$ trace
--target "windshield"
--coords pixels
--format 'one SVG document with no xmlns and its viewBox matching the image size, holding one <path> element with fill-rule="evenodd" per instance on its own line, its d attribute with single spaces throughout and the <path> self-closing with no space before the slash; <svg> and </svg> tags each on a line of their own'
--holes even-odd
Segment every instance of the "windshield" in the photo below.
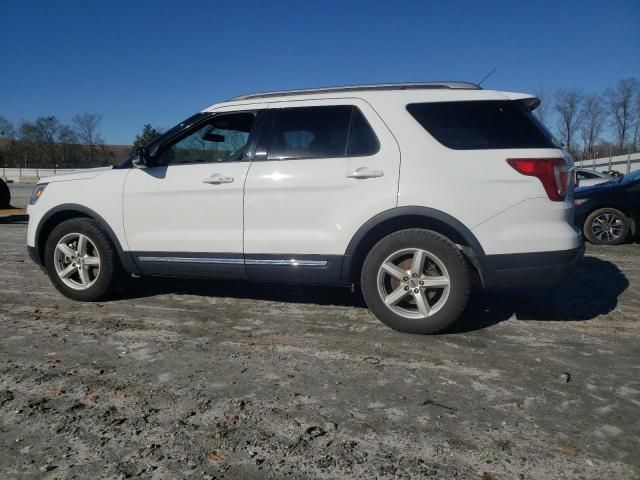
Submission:
<svg viewBox="0 0 640 480">
<path fill-rule="evenodd" d="M 640 170 L 638 170 L 633 172 L 620 176 L 599 184 L 596 186 L 604 186 L 617 184 L 621 185 L 622 184 L 628 184 L 640 180 Z"/>
<path fill-rule="evenodd" d="M 640 180 L 640 169 L 635 171 L 627 174 L 622 177 L 620 177 L 620 182 L 625 184 L 633 182 Z"/>
</svg>

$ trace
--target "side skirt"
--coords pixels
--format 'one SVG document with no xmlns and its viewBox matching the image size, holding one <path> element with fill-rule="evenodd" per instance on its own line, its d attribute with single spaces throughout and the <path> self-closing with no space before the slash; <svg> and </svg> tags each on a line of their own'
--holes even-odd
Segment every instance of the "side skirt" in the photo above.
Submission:
<svg viewBox="0 0 640 480">
<path fill-rule="evenodd" d="M 341 270 L 343 256 L 339 255 L 258 254 L 226 253 L 176 252 L 131 252 L 135 259 L 142 275 L 240 279 L 289 283 L 342 285 Z"/>
</svg>

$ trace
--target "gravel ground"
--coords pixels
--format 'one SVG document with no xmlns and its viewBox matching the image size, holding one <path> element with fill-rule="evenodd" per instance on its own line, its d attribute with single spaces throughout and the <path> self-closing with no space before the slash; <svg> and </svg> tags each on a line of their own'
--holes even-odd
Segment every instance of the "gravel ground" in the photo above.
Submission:
<svg viewBox="0 0 640 480">
<path fill-rule="evenodd" d="M 449 333 L 435 336 L 415 336 L 396 333 L 381 325 L 348 290 L 193 280 L 135 279 L 117 299 L 103 303 L 76 303 L 60 296 L 25 254 L 25 224 L 0 224 L 0 478 L 216 478 L 237 479 L 296 478 L 438 478 L 483 479 L 640 478 L 640 244 L 606 248 L 590 247 L 573 281 L 559 288 L 522 291 L 495 291 L 476 296 L 462 319 Z"/>
</svg>

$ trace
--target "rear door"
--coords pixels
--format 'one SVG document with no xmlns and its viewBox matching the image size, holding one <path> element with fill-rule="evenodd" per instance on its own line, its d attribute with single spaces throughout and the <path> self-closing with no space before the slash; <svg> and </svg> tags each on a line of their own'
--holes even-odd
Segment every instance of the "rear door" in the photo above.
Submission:
<svg viewBox="0 0 640 480">
<path fill-rule="evenodd" d="M 350 240 L 361 225 L 377 213 L 396 207 L 400 159 L 399 148 L 391 133 L 368 103 L 358 99 L 337 99 L 312 101 L 271 103 L 245 187 L 245 233 L 244 244 L 247 275 L 253 279 L 269 280 L 273 279 L 333 283 L 339 280 L 342 257 Z"/>
</svg>

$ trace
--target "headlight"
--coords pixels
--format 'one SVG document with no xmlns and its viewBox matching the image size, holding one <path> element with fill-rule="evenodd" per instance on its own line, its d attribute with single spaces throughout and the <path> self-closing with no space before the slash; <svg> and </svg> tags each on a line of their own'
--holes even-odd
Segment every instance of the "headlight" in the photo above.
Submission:
<svg viewBox="0 0 640 480">
<path fill-rule="evenodd" d="M 42 183 L 44 184 L 37 184 L 32 193 L 30 199 L 29 204 L 31 205 L 35 204 L 42 195 L 44 191 L 48 184 L 46 183 Z"/>
<path fill-rule="evenodd" d="M 587 198 L 583 198 L 577 199 L 574 198 L 574 206 L 580 206 L 587 202 L 588 200 Z"/>
</svg>

